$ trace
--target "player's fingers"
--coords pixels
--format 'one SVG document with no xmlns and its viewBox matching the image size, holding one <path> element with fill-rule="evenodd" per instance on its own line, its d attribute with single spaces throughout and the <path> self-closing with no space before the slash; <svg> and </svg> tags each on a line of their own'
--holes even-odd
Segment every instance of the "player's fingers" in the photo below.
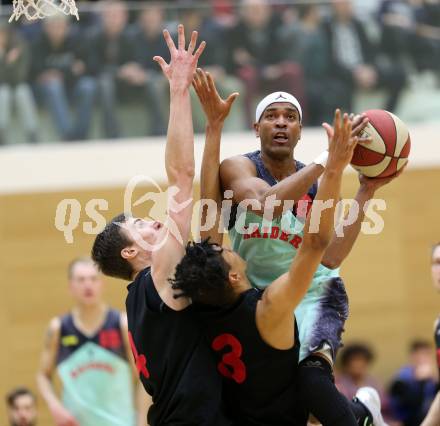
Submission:
<svg viewBox="0 0 440 426">
<path fill-rule="evenodd" d="M 211 92 L 217 94 L 218 96 L 218 94 L 213 77 L 212 76 L 208 71 L 206 74 L 208 86 L 209 86 Z"/>
<path fill-rule="evenodd" d="M 334 135 L 334 130 L 331 125 L 327 123 L 323 123 L 322 126 L 325 130 L 329 139 L 332 139 Z"/>
<path fill-rule="evenodd" d="M 371 144 L 373 140 L 371 136 L 364 136 L 360 137 L 358 136 L 359 143 L 366 144 L 366 145 Z M 353 133 L 352 131 L 352 136 L 354 136 Z"/>
<path fill-rule="evenodd" d="M 196 71 L 200 83 L 200 87 L 201 89 L 204 93 L 209 92 L 209 87 L 207 82 L 205 73 L 203 69 L 199 68 Z"/>
<path fill-rule="evenodd" d="M 406 161 L 404 165 L 401 169 L 399 169 L 395 175 L 395 177 L 399 177 L 404 171 L 408 165 L 409 160 L 407 158 Z"/>
<path fill-rule="evenodd" d="M 197 79 L 197 76 L 194 76 L 192 81 L 192 85 L 197 94 L 198 96 L 199 94 L 199 83 Z"/>
<path fill-rule="evenodd" d="M 341 111 L 340 109 L 336 109 L 334 117 L 333 130 L 334 128 L 334 135 L 339 135 L 340 131 L 341 121 Z"/>
<path fill-rule="evenodd" d="M 345 143 L 347 143 L 349 141 L 351 133 L 351 122 L 349 119 L 349 115 L 348 113 L 344 113 L 342 116 L 342 136 L 343 138 Z"/>
<path fill-rule="evenodd" d="M 353 126 L 352 135 L 354 136 L 359 135 L 360 132 L 367 126 L 369 122 L 369 118 L 368 117 L 364 117 L 361 121 L 357 122 L 355 121 L 353 122 Z"/>
<path fill-rule="evenodd" d="M 358 144 L 359 143 L 359 139 L 356 135 L 356 137 L 350 138 L 349 143 L 350 148 L 352 152 L 352 154 L 355 148 Z"/>
<path fill-rule="evenodd" d="M 239 94 L 238 92 L 235 92 L 228 96 L 228 98 L 226 100 L 227 103 L 230 107 L 234 102 L 237 98 L 238 98 Z"/>
<path fill-rule="evenodd" d="M 153 60 L 159 64 L 163 72 L 165 72 L 166 66 L 168 65 L 164 59 L 160 56 L 155 56 L 154 55 Z"/>
<path fill-rule="evenodd" d="M 191 39 L 188 48 L 188 53 L 192 54 L 194 52 L 197 41 L 198 33 L 197 31 L 193 31 L 191 35 Z"/>
<path fill-rule="evenodd" d="M 193 76 L 193 81 L 199 86 L 201 86 L 200 72 L 201 72 L 200 68 L 197 68 L 196 71 Z"/>
<path fill-rule="evenodd" d="M 196 51 L 194 55 L 195 60 L 198 61 L 199 58 L 203 52 L 206 46 L 206 42 L 204 41 L 202 41 L 200 45 Z"/>
<path fill-rule="evenodd" d="M 176 47 L 168 30 L 166 29 L 163 30 L 163 35 L 170 52 L 173 53 L 176 51 Z"/>
<path fill-rule="evenodd" d="M 185 41 L 184 26 L 181 24 L 179 24 L 178 27 L 178 49 L 180 50 L 184 50 L 185 48 Z"/>
</svg>

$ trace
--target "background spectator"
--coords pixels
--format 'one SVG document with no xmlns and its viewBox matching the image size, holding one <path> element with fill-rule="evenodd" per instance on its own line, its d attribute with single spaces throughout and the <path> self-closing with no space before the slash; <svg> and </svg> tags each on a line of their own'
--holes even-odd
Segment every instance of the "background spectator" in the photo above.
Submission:
<svg viewBox="0 0 440 426">
<path fill-rule="evenodd" d="M 422 0 L 420 6 L 417 11 L 417 38 L 416 40 L 417 62 L 419 70 L 431 70 L 435 72 L 439 75 L 440 65 L 440 0 Z"/>
<path fill-rule="evenodd" d="M 390 400 L 393 413 L 396 419 L 400 420 L 404 426 L 418 426 L 423 421 L 436 394 L 437 386 L 437 378 L 434 360 L 434 352 L 432 346 L 429 341 L 417 340 L 410 345 L 409 356 L 409 363 L 398 371 L 390 386 Z"/>
<path fill-rule="evenodd" d="M 33 393 L 28 388 L 20 387 L 13 390 L 6 396 L 6 400 L 8 412 L 9 426 L 36 426 L 37 422 L 37 414 L 36 399 Z"/>
<path fill-rule="evenodd" d="M 166 133 L 167 123 L 167 88 L 163 75 L 157 65 L 151 58 L 156 55 L 168 58 L 169 52 L 163 37 L 162 32 L 164 25 L 164 13 L 162 8 L 157 5 L 152 5 L 143 9 L 140 13 L 133 35 L 133 42 L 132 55 L 129 59 L 130 61 L 122 66 L 119 71 L 119 78 L 124 82 L 131 94 L 131 97 L 135 98 L 137 93 L 142 101 L 145 105 L 147 122 L 150 127 L 146 129 L 147 134 L 158 135 L 162 135 Z"/>
<path fill-rule="evenodd" d="M 123 67 L 133 61 L 134 51 L 133 41 L 127 32 L 128 12 L 124 2 L 116 0 L 101 2 L 102 7 L 101 11 L 102 25 L 94 35 L 90 41 L 91 48 L 89 54 L 89 60 L 88 64 L 90 72 L 98 78 L 101 111 L 103 116 L 104 137 L 111 138 L 119 137 L 121 133 L 121 127 L 116 112 L 116 107 L 120 93 L 123 89 L 123 82 L 133 78 L 133 68 L 128 67 L 128 71 Z"/>
<path fill-rule="evenodd" d="M 404 66 L 404 60 L 413 59 L 418 63 L 417 57 L 418 53 L 416 43 L 417 11 L 421 4 L 421 0 L 383 0 L 379 12 L 379 20 L 381 27 L 381 44 L 384 51 L 393 61 L 397 61 Z"/>
<path fill-rule="evenodd" d="M 358 389 L 365 386 L 370 386 L 376 389 L 380 393 L 383 408 L 386 400 L 384 391 L 379 381 L 370 374 L 371 367 L 374 360 L 374 354 L 368 345 L 361 343 L 353 343 L 345 346 L 341 351 L 339 357 L 339 367 L 336 376 L 336 384 L 341 393 L 351 400 L 355 395 Z"/>
<path fill-rule="evenodd" d="M 302 68 L 297 64 L 287 59 L 285 45 L 280 31 L 281 21 L 278 15 L 273 12 L 267 0 L 242 0 L 240 10 L 240 18 L 236 26 L 228 32 L 227 58 L 228 70 L 242 80 L 245 87 L 244 99 L 246 120 L 248 125 L 254 123 L 254 100 L 263 92 L 269 92 L 279 90 L 290 92 L 300 100 L 305 114 L 306 112 Z"/>
<path fill-rule="evenodd" d="M 33 51 L 39 53 L 32 56 L 32 76 L 39 93 L 52 116 L 52 118 L 62 140 L 79 140 L 84 139 L 88 136 L 96 87 L 95 80 L 85 75 L 86 69 L 83 49 L 82 40 L 71 31 L 68 18 L 63 15 L 55 15 L 43 20 L 43 32 L 33 45 Z M 69 103 L 72 103 L 76 113 L 73 121 L 70 116 Z"/>
<path fill-rule="evenodd" d="M 11 110 L 14 105 L 18 113 L 28 141 L 31 142 L 37 142 L 38 125 L 36 107 L 33 95 L 30 87 L 27 82 L 28 76 L 30 56 L 28 47 L 20 38 L 16 33 L 11 26 L 4 22 L 0 22 L 0 145 L 4 144 L 7 139 L 7 131 L 11 121 Z"/>
<path fill-rule="evenodd" d="M 406 75 L 404 71 L 399 65 L 395 65 L 383 56 L 379 59 L 376 47 L 369 39 L 362 22 L 356 18 L 350 0 L 332 0 L 332 17 L 324 24 L 329 43 L 330 55 L 330 67 L 331 77 L 329 87 L 330 92 L 326 95 L 333 100 L 333 104 L 329 110 L 333 110 L 338 106 L 351 112 L 353 105 L 353 97 L 355 89 L 368 90 L 380 87 L 388 92 L 388 98 L 386 102 L 385 109 L 392 111 L 395 109 L 406 81 Z"/>
<path fill-rule="evenodd" d="M 12 37 L 0 37 L 0 145 L 9 136 L 35 142 L 37 130 L 42 131 L 45 139 L 64 140 L 83 139 L 89 136 L 94 110 L 94 100 L 98 91 L 100 96 L 98 112 L 102 116 L 103 126 L 94 136 L 107 139 L 126 136 L 161 135 L 165 133 L 168 93 L 152 56 L 165 54 L 161 31 L 163 27 L 173 28 L 178 21 L 184 23 L 189 34 L 195 28 L 208 45 L 199 63 L 215 77 L 221 96 L 237 91 L 241 94 L 224 129 L 239 131 L 252 125 L 256 100 L 271 91 L 285 90 L 297 95 L 303 106 L 303 124 L 317 126 L 330 118 L 336 106 L 351 111 L 368 107 L 389 109 L 407 121 L 413 119 L 434 120 L 440 92 L 435 90 L 440 62 L 440 0 L 376 0 L 369 2 L 358 0 L 326 0 L 321 3 L 300 2 L 295 4 L 273 3 L 268 0 L 226 0 L 196 3 L 191 0 L 168 2 L 127 3 L 121 0 L 79 1 L 81 20 L 54 18 L 30 22 L 25 19 L 17 23 Z M 16 81 L 27 82 L 35 91 L 39 106 L 47 107 L 58 134 L 54 136 L 46 125 L 47 115 L 41 115 L 39 127 L 34 106 L 30 92 L 20 84 L 6 81 L 4 76 L 5 67 L 10 70 L 5 73 Z M 21 55 L 9 64 L 5 62 L 8 56 L 1 53 L 6 38 L 22 48 Z M 197 101 L 193 105 L 194 128 L 198 132 L 204 132 L 204 116 Z M 415 99 L 423 98 L 423 90 L 431 94 L 425 115 L 413 106 Z M 13 132 L 5 131 L 14 103 L 18 112 L 19 124 L 12 115 Z M 141 106 L 141 119 L 124 105 L 132 101 Z M 21 77 L 29 60 L 32 66 L 28 77 Z M 402 104 L 399 96 L 407 89 Z M 377 91 L 372 98 L 367 92 Z M 8 25 L 6 33 L 15 28 Z M 412 85 L 406 85 L 408 75 Z"/>
<path fill-rule="evenodd" d="M 209 48 L 205 49 L 199 61 L 199 66 L 203 67 L 207 72 L 211 73 L 215 80 L 217 89 L 222 96 L 226 96 L 233 92 L 243 92 L 243 87 L 239 79 L 232 75 L 228 74 L 225 66 L 226 56 L 226 46 L 224 42 L 227 33 L 227 29 L 221 26 L 216 20 L 211 17 L 212 8 L 208 5 L 202 8 L 191 7 L 191 2 L 186 1 L 183 8 L 179 14 L 179 20 L 184 26 L 187 32 L 186 37 L 189 38 L 193 29 L 197 29 L 199 35 L 199 39 L 206 41 Z M 242 113 L 243 107 L 243 96 L 241 96 L 235 101 L 234 114 L 228 118 L 226 128 L 242 129 L 244 126 L 244 121 Z M 205 128 L 205 117 L 199 101 L 194 92 L 192 92 L 192 102 L 194 127 L 196 131 L 203 132 Z"/>
<path fill-rule="evenodd" d="M 308 5 L 299 5 L 296 9 L 298 16 L 298 20 L 293 19 L 285 25 L 285 42 L 286 50 L 289 60 L 301 64 L 305 76 L 305 95 L 307 100 L 308 112 L 304 120 L 305 125 L 319 126 L 324 121 L 328 119 L 328 112 L 329 108 L 325 104 L 327 97 L 322 95 L 326 91 L 327 81 L 327 77 L 329 73 L 329 63 L 328 46 L 322 26 L 322 18 L 320 8 L 317 4 L 310 4 Z"/>
</svg>

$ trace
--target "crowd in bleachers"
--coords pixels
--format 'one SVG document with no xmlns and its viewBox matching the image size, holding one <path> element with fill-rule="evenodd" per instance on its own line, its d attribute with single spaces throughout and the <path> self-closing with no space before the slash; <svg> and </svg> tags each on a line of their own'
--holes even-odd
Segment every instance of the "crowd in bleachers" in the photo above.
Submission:
<svg viewBox="0 0 440 426">
<path fill-rule="evenodd" d="M 99 137 L 110 139 L 127 136 L 127 124 L 120 119 L 121 106 L 134 103 L 145 112 L 141 131 L 143 135 L 164 135 L 167 123 L 167 89 L 158 67 L 151 59 L 155 55 L 168 56 L 161 32 L 164 27 L 173 28 L 181 21 L 187 29 L 197 29 L 208 46 L 199 63 L 214 75 L 222 92 L 240 91 L 241 95 L 236 117 L 240 117 L 237 128 L 248 128 L 252 121 L 254 105 L 259 96 L 269 91 L 282 90 L 295 94 L 303 104 L 305 125 L 318 125 L 330 116 L 336 106 L 352 111 L 355 91 L 381 89 L 386 95 L 383 108 L 394 111 L 408 82 L 408 74 L 429 71 L 438 76 L 440 68 L 440 0 L 381 0 L 372 16 L 357 15 L 350 0 L 335 0 L 319 5 L 315 3 L 276 4 L 263 0 L 245 0 L 235 3 L 224 0 L 193 4 L 188 0 L 163 3 L 140 3 L 129 9 L 124 2 L 110 0 L 88 4 L 87 10 L 82 11 L 80 1 L 80 20 L 57 16 L 33 23 L 24 20 L 15 25 L 8 24 L 5 15 L 0 26 L 0 144 L 9 143 L 12 112 L 27 142 L 43 142 L 41 135 L 41 115 L 46 113 L 59 141 L 84 140 L 92 137 L 91 128 L 93 120 L 99 121 Z M 203 130 L 203 115 L 196 109 L 194 119 L 197 132 Z"/>
</svg>

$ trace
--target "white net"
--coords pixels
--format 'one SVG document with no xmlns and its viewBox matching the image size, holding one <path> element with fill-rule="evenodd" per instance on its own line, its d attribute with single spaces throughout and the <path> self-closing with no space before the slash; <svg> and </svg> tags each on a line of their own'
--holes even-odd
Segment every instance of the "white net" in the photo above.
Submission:
<svg viewBox="0 0 440 426">
<path fill-rule="evenodd" d="M 13 12 L 9 20 L 11 22 L 18 19 L 23 15 L 29 20 L 33 20 L 42 19 L 49 16 L 52 16 L 58 13 L 62 13 L 66 15 L 72 15 L 79 19 L 78 12 L 75 2 L 75 0 L 13 0 Z"/>
</svg>

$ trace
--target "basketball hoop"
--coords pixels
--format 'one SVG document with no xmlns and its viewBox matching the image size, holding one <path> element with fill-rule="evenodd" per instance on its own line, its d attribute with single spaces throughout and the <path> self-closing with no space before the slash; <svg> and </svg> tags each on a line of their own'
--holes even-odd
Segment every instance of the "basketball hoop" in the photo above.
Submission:
<svg viewBox="0 0 440 426">
<path fill-rule="evenodd" d="M 36 20 L 55 15 L 58 13 L 62 13 L 66 15 L 74 15 L 79 21 L 78 10 L 74 0 L 13 0 L 13 12 L 8 22 L 16 21 L 23 15 L 29 20 Z"/>
</svg>

